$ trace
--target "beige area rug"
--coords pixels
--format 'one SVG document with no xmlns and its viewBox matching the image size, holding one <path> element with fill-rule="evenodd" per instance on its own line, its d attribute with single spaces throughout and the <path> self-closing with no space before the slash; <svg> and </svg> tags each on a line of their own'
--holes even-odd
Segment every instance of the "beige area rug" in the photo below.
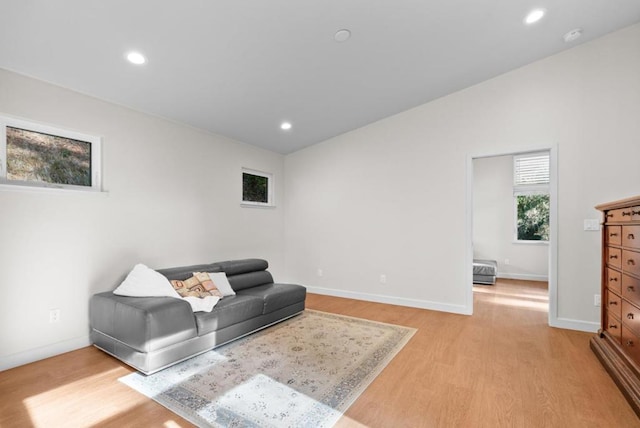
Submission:
<svg viewBox="0 0 640 428">
<path fill-rule="evenodd" d="M 119 380 L 150 398 L 200 427 L 331 427 L 410 339 L 416 329 L 316 311 L 306 310 L 300 315 L 149 376 L 133 373 Z"/>
</svg>

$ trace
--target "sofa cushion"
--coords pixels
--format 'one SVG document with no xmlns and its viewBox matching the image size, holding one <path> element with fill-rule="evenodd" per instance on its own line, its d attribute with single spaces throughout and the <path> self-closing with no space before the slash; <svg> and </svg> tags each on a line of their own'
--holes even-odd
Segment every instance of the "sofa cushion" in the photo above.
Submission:
<svg viewBox="0 0 640 428">
<path fill-rule="evenodd" d="M 191 277 L 184 280 L 170 280 L 171 284 L 178 294 L 183 297 L 192 297 L 203 298 L 207 296 L 213 296 L 221 298 L 224 296 L 222 294 L 218 289 L 207 273 L 198 272 Z"/>
<path fill-rule="evenodd" d="M 219 268 L 227 274 L 227 276 L 236 275 L 250 272 L 259 271 L 265 271 L 268 267 L 268 261 L 261 259 L 244 259 L 240 260 L 237 260 L 218 262 L 211 265 Z"/>
<path fill-rule="evenodd" d="M 113 292 L 115 295 L 134 297 L 179 297 L 172 287 L 168 280 L 164 276 L 142 264 L 137 264 L 129 273 L 125 279 Z"/>
<path fill-rule="evenodd" d="M 236 294 L 231 286 L 225 273 L 223 272 L 207 272 L 207 274 L 214 283 L 216 288 L 222 293 L 222 296 L 231 296 Z"/>
<path fill-rule="evenodd" d="M 259 297 L 264 303 L 262 313 L 265 314 L 273 312 L 277 310 L 300 302 L 304 302 L 306 297 L 306 288 L 302 286 L 293 284 L 275 284 L 271 283 L 242 290 L 237 293 L 238 296 L 252 296 Z"/>
<path fill-rule="evenodd" d="M 233 275 L 227 277 L 231 286 L 236 292 L 240 290 L 267 284 L 273 283 L 273 278 L 271 274 L 267 271 L 257 271 Z"/>
<path fill-rule="evenodd" d="M 238 295 L 226 297 L 219 301 L 212 311 L 207 313 L 203 312 L 199 312 L 194 314 L 199 336 L 221 329 L 228 326 L 263 314 L 263 300 L 258 297 L 247 295 L 242 296 Z"/>
</svg>

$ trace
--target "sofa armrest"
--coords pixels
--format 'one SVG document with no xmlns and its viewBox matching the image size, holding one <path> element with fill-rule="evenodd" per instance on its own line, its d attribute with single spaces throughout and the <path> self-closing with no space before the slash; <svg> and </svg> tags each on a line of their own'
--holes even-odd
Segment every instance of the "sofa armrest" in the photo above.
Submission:
<svg viewBox="0 0 640 428">
<path fill-rule="evenodd" d="M 111 292 L 106 292 L 93 295 L 90 302 L 90 320 L 92 329 L 111 337 L 141 352 L 147 352 L 159 349 L 198 336 L 193 312 L 188 302 L 170 297 L 128 297 L 115 295 Z"/>
</svg>

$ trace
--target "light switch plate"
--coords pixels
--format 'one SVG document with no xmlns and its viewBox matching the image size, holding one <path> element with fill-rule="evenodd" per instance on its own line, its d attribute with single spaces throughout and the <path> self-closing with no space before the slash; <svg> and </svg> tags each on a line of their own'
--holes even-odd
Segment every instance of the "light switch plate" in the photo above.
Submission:
<svg viewBox="0 0 640 428">
<path fill-rule="evenodd" d="M 584 222 L 584 230 L 587 231 L 599 231 L 600 229 L 600 223 L 598 219 L 585 219 Z"/>
</svg>

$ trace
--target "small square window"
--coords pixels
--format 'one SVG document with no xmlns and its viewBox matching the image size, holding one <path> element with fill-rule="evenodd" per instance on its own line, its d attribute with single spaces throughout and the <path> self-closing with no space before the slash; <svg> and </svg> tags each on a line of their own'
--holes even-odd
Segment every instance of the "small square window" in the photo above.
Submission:
<svg viewBox="0 0 640 428">
<path fill-rule="evenodd" d="M 98 137 L 89 136 L 24 121 L 0 117 L 0 183 L 17 186 L 71 189 L 100 190 L 100 141 Z"/>
<path fill-rule="evenodd" d="M 273 206 L 273 179 L 272 174 L 242 168 L 242 204 L 256 206 Z"/>
</svg>

